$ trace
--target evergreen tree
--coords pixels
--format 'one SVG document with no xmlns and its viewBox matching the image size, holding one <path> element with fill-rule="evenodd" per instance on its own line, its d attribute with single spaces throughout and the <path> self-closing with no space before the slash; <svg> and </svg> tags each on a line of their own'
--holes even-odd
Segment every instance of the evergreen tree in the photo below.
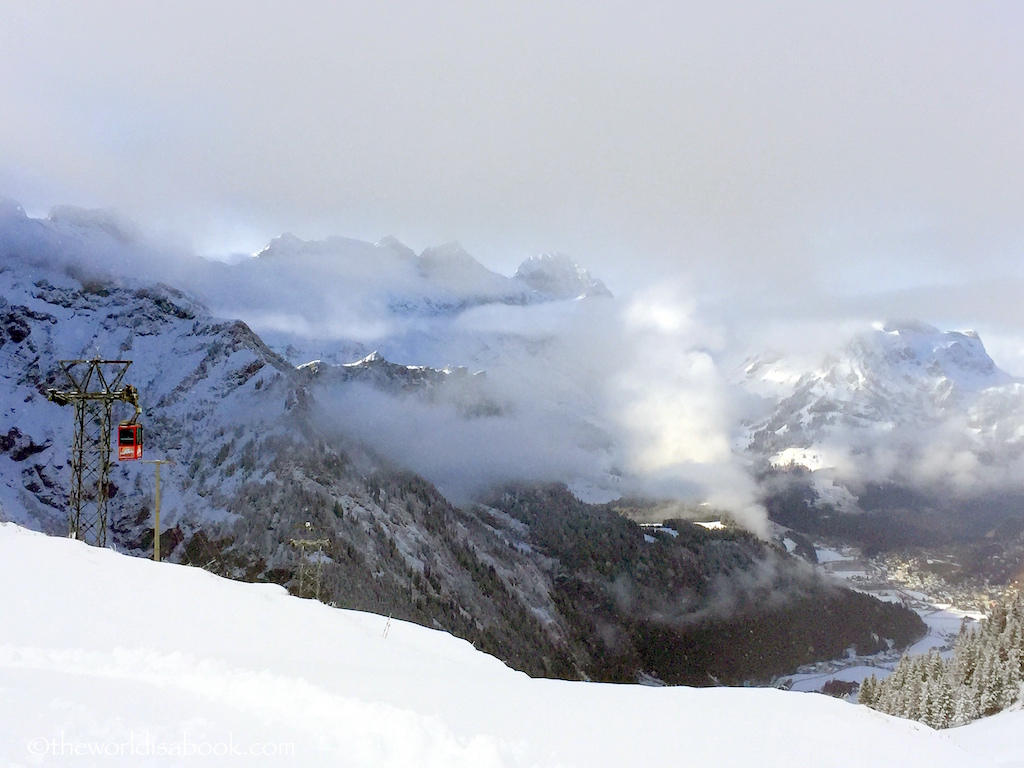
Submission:
<svg viewBox="0 0 1024 768">
<path fill-rule="evenodd" d="M 929 726 L 938 729 L 950 727 L 955 714 L 955 705 L 952 685 L 948 675 L 942 674 L 941 676 L 930 681 L 931 686 L 928 707 L 929 720 L 925 721 Z"/>
<path fill-rule="evenodd" d="M 1008 684 L 1006 673 L 1006 667 L 1000 659 L 1000 649 L 991 634 L 983 648 L 979 671 L 980 671 L 978 686 L 980 694 L 979 706 L 982 716 L 989 716 L 1002 710 L 1006 696 Z"/>
<path fill-rule="evenodd" d="M 955 689 L 955 696 L 954 711 L 951 722 L 952 726 L 964 725 L 971 722 L 979 717 L 978 696 L 976 688 L 968 684 L 969 685 L 961 685 Z"/>
<path fill-rule="evenodd" d="M 955 686 L 971 686 L 978 661 L 980 649 L 980 639 L 978 633 L 968 626 L 965 620 L 954 647 L 954 654 L 952 666 L 952 675 Z"/>
<path fill-rule="evenodd" d="M 874 707 L 877 701 L 879 682 L 876 676 L 873 674 L 862 682 L 858 695 L 858 702 L 866 706 Z"/>
</svg>

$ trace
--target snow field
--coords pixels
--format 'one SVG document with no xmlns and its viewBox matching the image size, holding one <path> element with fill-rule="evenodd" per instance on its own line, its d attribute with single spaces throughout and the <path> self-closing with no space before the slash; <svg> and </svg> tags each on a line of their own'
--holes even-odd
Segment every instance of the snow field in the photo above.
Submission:
<svg viewBox="0 0 1024 768">
<path fill-rule="evenodd" d="M 969 766 L 992 765 L 973 744 L 963 751 L 945 734 L 822 696 L 763 689 L 660 688 L 533 680 L 443 632 L 290 597 L 280 587 L 229 582 L 194 568 L 138 560 L 2 523 L 0 535 L 0 685 L 0 765 L 192 765 L 185 748 L 205 749 L 202 765 L 391 766 L 750 766 L 834 765 Z M 268 749 L 270 754 L 222 754 L 226 749 Z M 101 756 L 69 752 L 89 748 L 106 750 Z M 1020 725 L 1020 717 L 1006 719 L 1007 728 Z M 173 754 L 146 754 L 158 747 Z"/>
</svg>

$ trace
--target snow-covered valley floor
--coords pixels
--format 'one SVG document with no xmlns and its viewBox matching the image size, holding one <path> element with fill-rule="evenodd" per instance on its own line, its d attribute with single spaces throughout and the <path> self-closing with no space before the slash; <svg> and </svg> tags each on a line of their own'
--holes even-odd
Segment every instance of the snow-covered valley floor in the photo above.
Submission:
<svg viewBox="0 0 1024 768">
<path fill-rule="evenodd" d="M 859 683 L 873 675 L 880 679 L 886 677 L 895 669 L 904 653 L 912 655 L 926 654 L 932 649 L 938 649 L 943 656 L 951 655 L 953 645 L 964 621 L 976 622 L 984 619 L 984 614 L 977 611 L 962 610 L 915 590 L 910 590 L 889 579 L 884 572 L 863 558 L 859 550 L 854 547 L 831 547 L 820 545 L 816 549 L 820 569 L 829 573 L 849 587 L 888 602 L 899 602 L 919 614 L 927 627 L 927 634 L 904 651 L 894 650 L 866 656 L 857 656 L 852 653 L 846 658 L 809 665 L 781 678 L 796 691 L 819 691 L 830 680 Z M 851 698 L 856 702 L 856 692 Z"/>
<path fill-rule="evenodd" d="M 448 634 L 370 614 L 339 610 L 288 596 L 280 587 L 230 582 L 194 568 L 144 561 L 0 523 L 0 765 L 143 766 L 198 765 L 391 766 L 725 766 L 864 765 L 945 766 L 1019 765 L 1024 751 L 1024 713 L 1014 712 L 955 731 L 939 732 L 820 695 L 764 689 L 649 688 L 531 679 Z"/>
</svg>

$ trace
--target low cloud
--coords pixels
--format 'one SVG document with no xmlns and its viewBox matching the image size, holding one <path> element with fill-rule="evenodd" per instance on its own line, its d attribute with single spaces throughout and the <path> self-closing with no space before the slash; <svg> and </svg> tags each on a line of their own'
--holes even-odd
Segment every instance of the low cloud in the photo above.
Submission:
<svg viewBox="0 0 1024 768">
<path fill-rule="evenodd" d="M 625 354 L 609 380 L 606 410 L 618 436 L 624 464 L 647 492 L 665 496 L 691 496 L 696 487 L 699 499 L 732 512 L 740 523 L 763 535 L 766 528 L 765 512 L 756 502 L 756 488 L 744 460 L 733 450 L 742 401 L 737 390 L 728 382 L 716 359 L 722 344 L 722 331 L 697 319 L 693 303 L 682 286 L 663 286 L 633 295 L 622 308 L 619 345 Z"/>
<path fill-rule="evenodd" d="M 919 426 L 902 425 L 890 430 L 846 428 L 833 431 L 820 448 L 831 474 L 854 490 L 861 490 L 868 484 L 894 483 L 907 486 L 928 494 L 946 494 L 956 497 L 966 497 L 1017 490 L 1024 484 L 1024 421 L 1018 416 L 1010 416 L 1012 423 L 997 423 L 997 431 L 1011 434 L 994 434 L 990 428 L 973 423 L 969 413 L 956 413 L 941 417 L 932 424 Z M 1018 407 L 1024 407 L 1024 397 L 1017 393 Z"/>
<path fill-rule="evenodd" d="M 722 333 L 698 321 L 684 287 L 651 290 L 623 300 L 600 299 L 524 306 L 490 305 L 470 309 L 444 328 L 448 347 L 487 369 L 481 384 L 499 412 L 467 419 L 455 400 L 389 395 L 349 386 L 320 396 L 339 428 L 427 477 L 455 499 L 470 499 L 492 485 L 513 480 L 564 481 L 597 497 L 636 494 L 708 503 L 728 510 L 744 525 L 763 535 L 767 521 L 745 460 L 733 450 L 739 401 L 717 365 L 713 347 L 721 343 Z"/>
<path fill-rule="evenodd" d="M 485 494 L 491 487 L 513 481 L 559 482 L 572 477 L 586 477 L 599 473 L 604 439 L 600 431 L 562 412 L 544 400 L 529 402 L 524 398 L 513 404 L 506 402 L 503 412 L 470 418 L 453 402 L 429 402 L 415 395 L 390 395 L 357 383 L 317 397 L 328 422 L 349 438 L 354 438 L 396 463 L 426 477 L 455 503 L 467 502 Z"/>
</svg>

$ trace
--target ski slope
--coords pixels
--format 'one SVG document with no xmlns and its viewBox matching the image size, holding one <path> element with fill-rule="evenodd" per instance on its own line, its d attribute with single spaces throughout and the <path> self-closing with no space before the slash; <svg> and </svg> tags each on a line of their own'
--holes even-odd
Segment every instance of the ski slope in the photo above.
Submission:
<svg viewBox="0 0 1024 768">
<path fill-rule="evenodd" d="M 764 689 L 655 688 L 531 679 L 445 633 L 367 613 L 340 610 L 289 596 L 281 587 L 230 582 L 198 569 L 131 558 L 3 523 L 0 533 L 0 766 L 168 766 L 172 765 L 403 766 L 646 766 L 929 766 L 1012 765 L 1024 721 L 1020 712 L 944 734 L 824 696 Z M 973 728 L 986 728 L 985 738 L 972 737 Z"/>
</svg>

